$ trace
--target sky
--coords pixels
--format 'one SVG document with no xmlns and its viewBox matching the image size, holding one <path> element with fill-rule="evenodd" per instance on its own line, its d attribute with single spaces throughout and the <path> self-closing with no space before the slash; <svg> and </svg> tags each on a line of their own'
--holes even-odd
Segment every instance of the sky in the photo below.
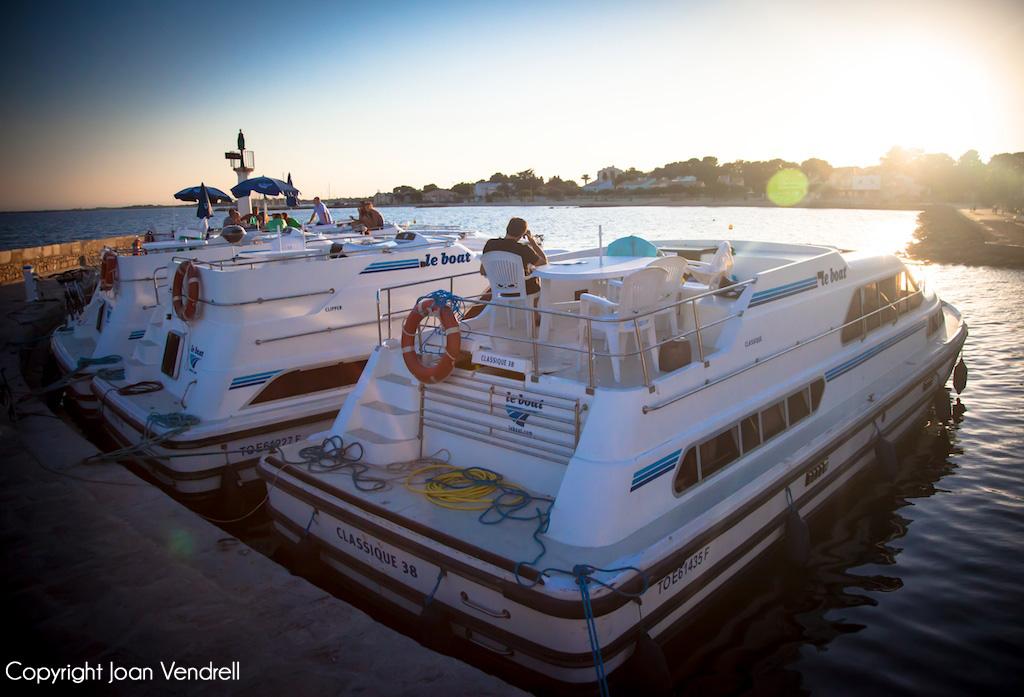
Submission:
<svg viewBox="0 0 1024 697">
<path fill-rule="evenodd" d="M 558 1 L 291 2 L 57 2 L 5 9 L 4 71 L 0 77 L 0 211 L 173 202 L 173 192 L 201 181 L 227 190 L 236 179 L 224 157 L 241 127 L 256 158 L 256 174 L 280 177 L 289 172 L 304 195 L 361 196 L 403 185 L 452 184 L 531 168 L 541 175 L 577 179 L 608 165 L 646 169 L 694 156 L 715 155 L 719 160 L 822 157 L 835 165 L 872 165 L 893 145 L 958 156 L 970 148 L 989 156 L 1024 147 L 1024 0 L 794 0 Z"/>
</svg>

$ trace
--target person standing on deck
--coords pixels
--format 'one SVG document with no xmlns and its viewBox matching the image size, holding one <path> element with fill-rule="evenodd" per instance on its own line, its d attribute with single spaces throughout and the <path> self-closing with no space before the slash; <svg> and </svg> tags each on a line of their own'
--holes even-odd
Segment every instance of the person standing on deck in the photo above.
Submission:
<svg viewBox="0 0 1024 697">
<path fill-rule="evenodd" d="M 245 141 L 244 134 L 240 128 L 237 139 L 237 143 L 238 149 L 240 153 L 245 150 Z"/>
<path fill-rule="evenodd" d="M 316 196 L 313 201 L 314 204 L 313 211 L 308 223 L 313 223 L 315 219 L 319 225 L 328 225 L 334 223 L 330 212 L 326 205 L 322 202 L 319 196 Z"/>
</svg>

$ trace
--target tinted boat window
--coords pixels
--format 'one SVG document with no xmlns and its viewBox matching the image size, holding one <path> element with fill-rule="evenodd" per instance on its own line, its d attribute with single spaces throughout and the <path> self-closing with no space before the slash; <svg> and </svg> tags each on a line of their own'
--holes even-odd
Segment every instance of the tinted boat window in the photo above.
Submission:
<svg viewBox="0 0 1024 697">
<path fill-rule="evenodd" d="M 741 432 L 743 452 L 746 453 L 759 446 L 761 441 L 759 416 L 755 413 L 743 419 L 741 423 Z"/>
<path fill-rule="evenodd" d="M 881 307 L 885 308 L 881 313 L 881 323 L 890 323 L 896 321 L 897 317 L 897 311 L 895 307 L 885 307 L 898 300 L 897 293 L 897 287 L 898 277 L 894 276 L 878 281 L 879 302 Z"/>
<path fill-rule="evenodd" d="M 366 361 L 343 362 L 311 369 L 291 371 L 275 378 L 252 400 L 251 404 L 257 404 L 355 384 L 358 380 Z"/>
<path fill-rule="evenodd" d="M 674 481 L 674 488 L 676 493 L 680 493 L 698 482 L 697 458 L 695 448 L 691 447 L 685 454 L 677 471 Z"/>
<path fill-rule="evenodd" d="M 874 312 L 880 308 L 877 283 L 871 283 L 863 286 L 863 313 L 865 317 L 866 330 L 869 332 L 879 327 L 881 322 L 880 313 Z"/>
<path fill-rule="evenodd" d="M 918 293 L 918 288 L 912 277 L 907 272 L 907 282 L 908 294 L 911 294 L 909 298 L 909 309 L 915 309 L 921 306 L 923 299 L 922 294 Z"/>
<path fill-rule="evenodd" d="M 810 408 L 808 400 L 808 390 L 804 389 L 799 392 L 792 395 L 787 399 L 787 403 L 789 419 L 789 425 L 792 426 L 810 414 Z"/>
<path fill-rule="evenodd" d="M 861 295 L 860 288 L 854 290 L 850 303 L 841 334 L 842 344 L 860 338 L 863 334 L 863 323 L 858 321 L 862 317 Z"/>
<path fill-rule="evenodd" d="M 177 378 L 181 336 L 174 332 L 169 332 L 166 339 L 164 352 L 162 359 L 161 369 L 163 373 L 173 378 Z"/>
<path fill-rule="evenodd" d="M 815 411 L 819 408 L 825 387 L 825 381 L 820 378 L 810 385 L 812 411 Z"/>
<path fill-rule="evenodd" d="M 700 445 L 700 473 L 703 480 L 736 459 L 739 455 L 736 426 L 708 440 Z"/>
<path fill-rule="evenodd" d="M 763 439 L 766 441 L 784 430 L 786 426 L 784 409 L 782 401 L 772 405 L 761 412 L 761 418 Z"/>
</svg>

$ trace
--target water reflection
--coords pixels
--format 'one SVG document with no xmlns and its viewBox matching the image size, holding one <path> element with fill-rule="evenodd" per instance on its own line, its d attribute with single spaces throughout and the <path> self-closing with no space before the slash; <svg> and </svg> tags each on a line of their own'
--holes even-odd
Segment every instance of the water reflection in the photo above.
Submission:
<svg viewBox="0 0 1024 697">
<path fill-rule="evenodd" d="M 958 468 L 949 455 L 960 453 L 955 436 L 966 410 L 958 398 L 951 409 L 949 392 L 941 389 L 936 401 L 945 403 L 949 417 L 943 420 L 944 409 L 933 407 L 923 428 L 900 444 L 900 475 L 893 483 L 875 468 L 858 477 L 812 519 L 812 553 L 806 569 L 793 569 L 777 551 L 744 572 L 743 577 L 717 597 L 701 616 L 665 648 L 680 695 L 811 694 L 798 667 L 807 646 L 823 652 L 838 638 L 867 630 L 869 624 L 851 619 L 844 609 L 879 606 L 879 595 L 901 590 L 905 584 L 895 567 L 913 520 L 900 512 L 917 500 L 939 493 L 938 482 Z"/>
</svg>

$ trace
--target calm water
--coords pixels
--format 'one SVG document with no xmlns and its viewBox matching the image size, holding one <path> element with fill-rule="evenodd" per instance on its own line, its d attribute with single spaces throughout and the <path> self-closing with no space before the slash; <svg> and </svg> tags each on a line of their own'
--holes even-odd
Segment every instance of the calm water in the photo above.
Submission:
<svg viewBox="0 0 1024 697">
<path fill-rule="evenodd" d="M 812 522 L 813 555 L 807 572 L 796 575 L 772 559 L 762 562 L 711 607 L 704 619 L 667 647 L 679 694 L 949 695 L 1006 693 L 1024 688 L 1024 442 L 1024 356 L 1019 336 L 1024 324 L 1024 272 L 927 265 L 917 271 L 960 309 L 971 327 L 965 353 L 971 376 L 953 421 L 940 424 L 934 417 L 903 445 L 903 475 L 894 483 L 866 476 Z M 631 232 L 655 238 L 698 236 L 828 243 L 849 248 L 897 251 L 905 246 L 915 228 L 915 212 L 736 208 L 483 208 L 385 209 L 389 220 L 461 224 L 494 233 L 502 231 L 510 215 L 524 216 L 550 247 L 576 248 L 596 244 L 598 224 L 604 226 L 605 242 Z M 153 223 L 164 230 L 190 213 L 184 209 L 0 215 L 0 248 L 131 232 Z"/>
</svg>

